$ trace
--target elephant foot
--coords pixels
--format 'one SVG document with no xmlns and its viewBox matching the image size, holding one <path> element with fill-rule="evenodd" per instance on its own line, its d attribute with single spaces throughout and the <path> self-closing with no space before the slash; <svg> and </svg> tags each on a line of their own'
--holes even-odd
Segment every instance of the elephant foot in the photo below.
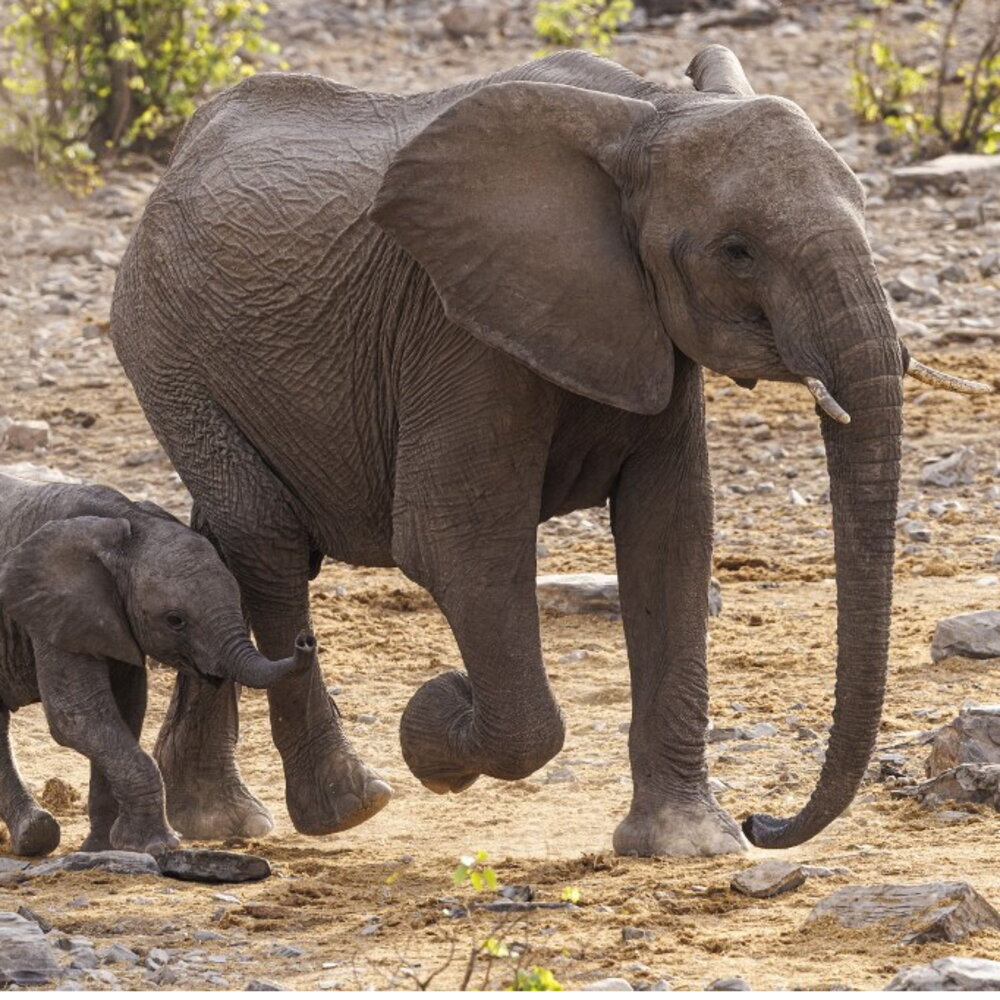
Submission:
<svg viewBox="0 0 1000 1000">
<path fill-rule="evenodd" d="M 637 856 L 704 856 L 745 852 L 748 846 L 737 823 L 717 804 L 709 793 L 705 792 L 700 799 L 675 802 L 663 802 L 653 809 L 637 807 L 634 802 L 629 814 L 618 826 L 614 833 L 613 844 L 616 854 Z"/>
<path fill-rule="evenodd" d="M 116 850 L 146 853 L 154 855 L 178 848 L 181 840 L 173 831 L 161 823 L 151 824 L 148 820 L 144 821 L 125 816 L 119 816 L 110 830 L 110 843 L 112 848 Z"/>
<path fill-rule="evenodd" d="M 274 825 L 270 811 L 245 787 L 234 759 L 222 759 L 213 771 L 203 763 L 192 767 L 173 743 L 164 741 L 157 748 L 156 755 L 165 785 L 167 815 L 171 826 L 187 839 L 198 840 L 253 839 L 269 834 Z"/>
<path fill-rule="evenodd" d="M 48 811 L 32 806 L 15 819 L 9 829 L 12 853 L 21 856 L 40 856 L 49 854 L 58 847 L 61 837 L 60 825 Z"/>
<path fill-rule="evenodd" d="M 465 672 L 450 671 L 425 682 L 410 699 L 400 722 L 400 739 L 403 756 L 412 773 L 430 790 L 439 793 L 464 791 L 482 774 L 505 780 L 517 780 L 528 776 L 554 757 L 562 747 L 564 736 L 563 722 L 556 703 L 537 705 L 535 717 L 513 719 L 502 729 L 502 740 L 493 739 L 488 746 L 473 737 L 475 719 L 471 684 Z"/>
<path fill-rule="evenodd" d="M 473 723 L 472 689 L 467 675 L 459 671 L 450 671 L 439 675 L 424 683 L 412 696 L 403 713 L 400 724 L 400 740 L 403 757 L 408 767 L 424 786 L 435 793 L 460 792 L 472 785 L 481 773 L 462 757 L 461 748 Z"/>
<path fill-rule="evenodd" d="M 320 751 L 314 742 L 301 752 L 293 752 L 284 757 L 287 808 L 296 830 L 306 835 L 317 836 L 341 832 L 363 823 L 382 809 L 392 797 L 392 788 L 375 770 L 364 763 L 345 740 L 337 746 Z"/>
</svg>

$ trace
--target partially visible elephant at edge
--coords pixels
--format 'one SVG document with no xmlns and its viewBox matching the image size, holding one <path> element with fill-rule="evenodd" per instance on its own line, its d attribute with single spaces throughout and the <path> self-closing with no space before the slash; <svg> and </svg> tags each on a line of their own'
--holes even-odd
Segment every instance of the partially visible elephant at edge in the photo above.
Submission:
<svg viewBox="0 0 1000 1000">
<path fill-rule="evenodd" d="M 85 485 L 42 485 L 0 475 L 0 818 L 7 826 L 15 855 L 46 854 L 58 847 L 61 832 L 56 819 L 36 802 L 19 777 L 9 737 L 10 712 L 41 700 L 51 733 L 58 743 L 83 753 L 92 762 L 88 806 L 90 829 L 83 850 L 123 849 L 158 853 L 179 844 L 165 817 L 163 784 L 156 763 L 138 744 L 146 707 L 146 655 L 187 673 L 208 691 L 223 680 L 261 688 L 315 665 L 315 643 L 311 635 L 300 636 L 290 657 L 273 663 L 260 655 L 248 638 L 237 584 L 210 543 L 154 504 L 134 503 L 110 488 Z"/>
<path fill-rule="evenodd" d="M 358 565 L 395 566 L 432 593 L 454 632 L 466 668 L 431 678 L 413 695 L 401 719 L 401 750 L 413 774 L 435 792 L 461 791 L 482 774 L 518 780 L 547 763 L 563 746 L 564 723 L 543 669 L 535 593 L 535 535 L 539 521 L 610 500 L 632 687 L 632 806 L 613 836 L 617 852 L 644 855 L 711 854 L 744 849 L 742 832 L 707 787 L 706 599 L 711 566 L 713 503 L 706 448 L 701 365 L 750 385 L 757 379 L 805 382 L 822 408 L 834 519 L 839 611 L 836 706 L 826 761 L 810 802 L 791 820 L 752 815 L 743 826 L 751 842 L 771 848 L 799 844 L 830 823 L 852 801 L 879 726 L 887 657 L 904 371 L 936 377 L 909 359 L 895 332 L 864 231 L 862 187 L 800 109 L 785 99 L 755 96 L 733 53 L 713 45 L 691 63 L 695 90 L 666 88 L 592 55 L 569 51 L 445 91 L 409 96 L 368 93 L 306 75 L 255 76 L 211 101 L 189 121 L 120 267 L 112 314 L 113 341 L 153 428 L 194 498 L 193 524 L 212 538 L 237 578 L 261 651 L 276 656 L 309 621 L 308 584 L 325 555 Z M 298 830 L 319 835 L 349 828 L 386 805 L 391 787 L 355 755 L 318 670 L 269 689 L 273 738 L 284 760 L 287 806 Z M 196 679 L 180 678 L 158 751 L 172 822 L 191 836 L 259 835 L 271 818 L 240 782 L 233 758 L 238 706 L 231 684 L 207 698 Z"/>
</svg>

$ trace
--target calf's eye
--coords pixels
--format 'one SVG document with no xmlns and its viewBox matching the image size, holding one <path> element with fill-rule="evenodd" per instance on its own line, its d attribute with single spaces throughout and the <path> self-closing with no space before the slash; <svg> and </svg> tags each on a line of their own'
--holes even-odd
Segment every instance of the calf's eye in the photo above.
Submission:
<svg viewBox="0 0 1000 1000">
<path fill-rule="evenodd" d="M 171 629 L 179 631 L 185 628 L 186 622 L 183 616 L 177 612 L 171 611 L 166 614 L 165 618 L 167 623 Z"/>
</svg>

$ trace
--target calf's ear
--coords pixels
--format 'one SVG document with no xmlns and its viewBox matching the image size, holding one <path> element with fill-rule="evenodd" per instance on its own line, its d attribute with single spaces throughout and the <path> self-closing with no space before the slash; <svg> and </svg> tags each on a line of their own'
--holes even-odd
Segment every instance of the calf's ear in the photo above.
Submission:
<svg viewBox="0 0 1000 1000">
<path fill-rule="evenodd" d="M 125 612 L 118 578 L 127 556 L 125 549 L 132 531 L 128 519 L 87 516 L 47 522 L 0 558 L 0 605 L 9 617 L 32 635 L 67 651 L 144 666 L 144 658 L 131 632 Z"/>
</svg>

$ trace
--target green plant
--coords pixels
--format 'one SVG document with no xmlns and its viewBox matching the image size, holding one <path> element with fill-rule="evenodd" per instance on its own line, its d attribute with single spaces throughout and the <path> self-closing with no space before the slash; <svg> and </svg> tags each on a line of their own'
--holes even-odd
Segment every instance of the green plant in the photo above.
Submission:
<svg viewBox="0 0 1000 1000">
<path fill-rule="evenodd" d="M 3 36 L 6 58 L 0 68 L 0 141 L 17 148 L 45 170 L 81 173 L 99 159 L 129 148 L 149 151 L 170 140 L 204 95 L 254 72 L 255 63 L 263 54 L 277 52 L 277 46 L 262 39 L 264 5 L 260 0 L 12 0 Z"/>
<path fill-rule="evenodd" d="M 874 16 L 855 19 L 856 37 L 850 82 L 852 105 L 864 122 L 884 122 L 896 135 L 908 143 L 917 155 L 933 155 L 944 150 L 1000 152 L 1000 16 L 993 0 L 954 0 L 946 10 L 937 0 L 925 0 L 928 17 L 908 33 L 890 35 L 886 19 L 889 0 L 877 0 Z"/>
<path fill-rule="evenodd" d="M 457 888 L 469 884 L 476 892 L 480 892 L 484 889 L 495 890 L 498 884 L 497 876 L 494 869 L 486 865 L 488 854 L 481 850 L 472 855 L 464 856 L 459 859 L 459 864 L 452 873 L 452 881 Z"/>
<path fill-rule="evenodd" d="M 575 47 L 588 49 L 600 55 L 606 55 L 610 52 L 615 34 L 628 20 L 634 8 L 633 0 L 540 0 L 533 23 L 536 34 L 551 47 Z M 541 50 L 540 55 L 548 54 L 550 48 Z"/>
<path fill-rule="evenodd" d="M 530 969 L 518 969 L 512 986 L 507 989 L 511 991 L 560 991 L 564 989 L 549 969 L 535 966 Z"/>
</svg>

